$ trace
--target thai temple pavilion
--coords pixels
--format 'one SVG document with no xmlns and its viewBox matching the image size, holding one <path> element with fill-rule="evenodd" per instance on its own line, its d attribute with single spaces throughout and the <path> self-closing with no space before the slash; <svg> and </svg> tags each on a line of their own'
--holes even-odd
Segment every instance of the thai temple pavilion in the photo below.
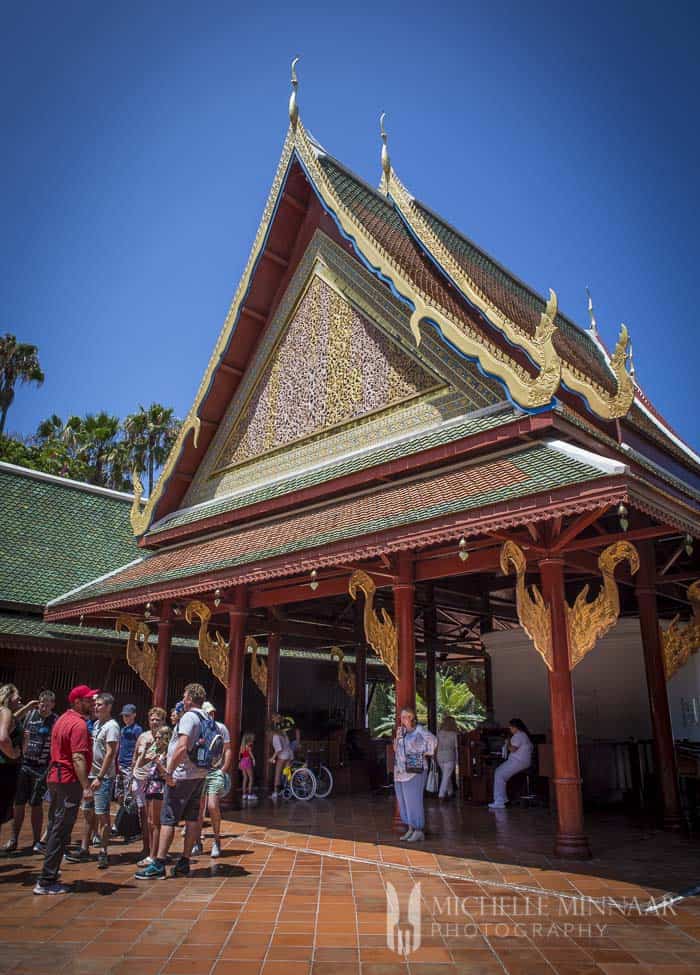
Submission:
<svg viewBox="0 0 700 975">
<path fill-rule="evenodd" d="M 168 701 L 172 635 L 199 637 L 198 653 L 226 690 L 226 719 L 237 749 L 246 660 L 253 650 L 251 673 L 273 712 L 280 698 L 279 645 L 290 617 L 313 639 L 348 646 L 348 637 L 335 631 L 360 611 L 355 668 L 345 672 L 347 692 L 356 694 L 358 726 L 364 726 L 367 645 L 394 675 L 398 706 L 414 705 L 417 657 L 427 664 L 427 700 L 434 720 L 435 671 L 445 606 L 467 618 L 467 644 L 478 647 L 486 668 L 489 717 L 502 726 L 516 713 L 551 742 L 550 794 L 556 807 L 556 852 L 563 856 L 588 857 L 577 737 L 653 738 L 653 759 L 665 826 L 678 827 L 681 817 L 675 738 L 699 739 L 700 566 L 694 539 L 700 538 L 700 458 L 665 422 L 636 383 L 626 327 L 610 353 L 599 335 L 591 304 L 589 327 L 580 328 L 559 311 L 554 291 L 544 300 L 410 194 L 392 167 L 382 125 L 381 182 L 377 191 L 351 173 L 311 136 L 300 119 L 293 70 L 289 130 L 250 256 L 196 397 L 156 487 L 144 507 L 139 483 L 130 519 L 141 551 L 135 560 L 50 602 L 46 620 L 121 625 L 129 630 L 128 656 L 159 704 Z M 260 634 L 268 633 L 266 661 L 256 655 Z"/>
</svg>

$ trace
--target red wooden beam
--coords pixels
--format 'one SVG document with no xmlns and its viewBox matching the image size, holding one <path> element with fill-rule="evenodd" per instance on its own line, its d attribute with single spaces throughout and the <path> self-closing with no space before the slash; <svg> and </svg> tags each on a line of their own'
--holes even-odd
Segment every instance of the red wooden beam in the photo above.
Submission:
<svg viewBox="0 0 700 975">
<path fill-rule="evenodd" d="M 662 525 L 656 525 L 642 528 L 632 529 L 626 532 L 611 533 L 594 538 L 576 539 L 565 547 L 564 552 L 571 552 L 606 546 L 613 543 L 626 540 L 631 542 L 662 537 L 670 534 L 677 535 L 677 529 Z"/>
<path fill-rule="evenodd" d="M 601 506 L 600 508 L 585 512 L 576 519 L 563 531 L 559 534 L 550 550 L 557 553 L 563 549 L 589 526 L 605 513 L 607 506 Z"/>
</svg>

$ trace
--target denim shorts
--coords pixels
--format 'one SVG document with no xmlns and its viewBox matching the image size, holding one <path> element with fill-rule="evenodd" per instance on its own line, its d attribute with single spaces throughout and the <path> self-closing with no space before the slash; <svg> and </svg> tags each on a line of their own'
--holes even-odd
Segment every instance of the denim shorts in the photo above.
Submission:
<svg viewBox="0 0 700 975">
<path fill-rule="evenodd" d="M 114 790 L 115 778 L 106 778 L 101 781 L 99 788 L 94 792 L 94 810 L 96 815 L 105 815 L 109 813 Z"/>
</svg>

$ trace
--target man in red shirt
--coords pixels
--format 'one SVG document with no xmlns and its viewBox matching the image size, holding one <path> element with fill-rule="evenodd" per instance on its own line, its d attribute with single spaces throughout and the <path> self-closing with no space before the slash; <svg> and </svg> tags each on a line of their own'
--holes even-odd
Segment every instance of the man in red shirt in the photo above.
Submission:
<svg viewBox="0 0 700 975">
<path fill-rule="evenodd" d="M 48 785 L 51 798 L 45 859 L 41 873 L 33 894 L 60 894 L 68 892 L 68 888 L 58 882 L 58 874 L 65 849 L 69 841 L 82 798 L 92 798 L 88 777 L 92 756 L 92 746 L 86 722 L 93 712 L 94 698 L 99 692 L 84 685 L 79 685 L 71 690 L 68 696 L 69 709 L 56 721 L 52 733 Z"/>
</svg>

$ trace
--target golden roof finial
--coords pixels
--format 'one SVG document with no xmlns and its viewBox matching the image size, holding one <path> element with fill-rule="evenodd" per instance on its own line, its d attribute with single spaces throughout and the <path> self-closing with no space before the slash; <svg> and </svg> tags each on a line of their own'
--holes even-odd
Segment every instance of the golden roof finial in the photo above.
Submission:
<svg viewBox="0 0 700 975">
<path fill-rule="evenodd" d="M 588 300 L 588 312 L 590 323 L 590 333 L 597 338 L 598 334 L 597 322 L 595 317 L 592 299 L 590 291 L 587 287 L 586 292 Z"/>
<path fill-rule="evenodd" d="M 382 112 L 380 116 L 380 135 L 382 140 L 381 159 L 381 163 L 384 179 L 384 191 L 388 196 L 391 165 L 387 143 L 387 133 L 384 127 L 384 121 L 386 113 Z"/>
<path fill-rule="evenodd" d="M 299 113 L 297 98 L 298 79 L 296 72 L 296 66 L 300 59 L 299 57 L 295 57 L 291 64 L 291 80 L 292 90 L 289 101 L 289 116 L 292 127 L 296 129 Z"/>
</svg>

